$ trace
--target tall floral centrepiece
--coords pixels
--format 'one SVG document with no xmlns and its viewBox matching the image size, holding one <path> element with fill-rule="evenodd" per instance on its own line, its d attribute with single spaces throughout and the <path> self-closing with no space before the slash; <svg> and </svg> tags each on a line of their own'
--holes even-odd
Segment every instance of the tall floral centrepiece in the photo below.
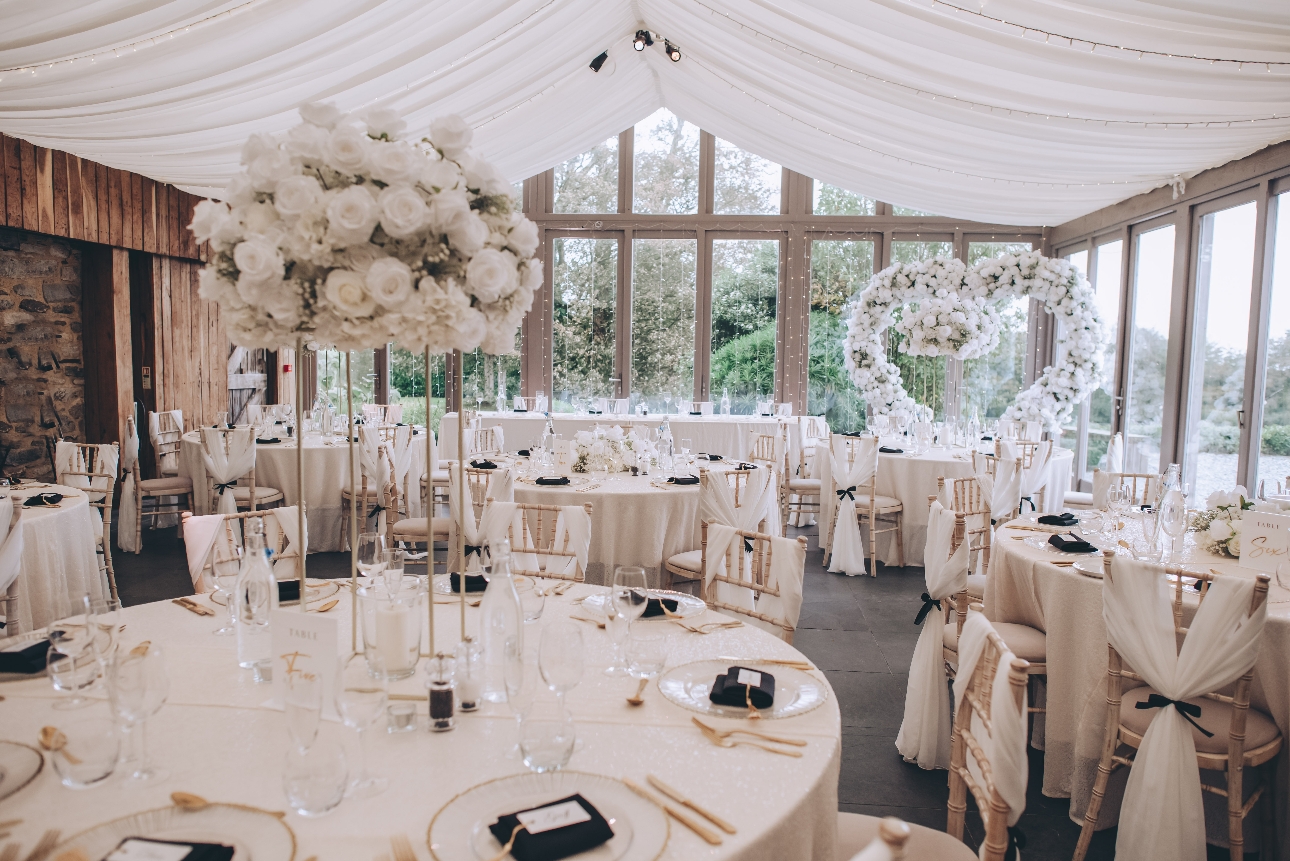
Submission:
<svg viewBox="0 0 1290 861">
<path fill-rule="evenodd" d="M 252 135 L 242 151 L 243 170 L 232 178 L 223 201 L 204 201 L 197 206 L 191 227 L 198 240 L 210 242 L 214 257 L 201 274 L 200 297 L 217 303 L 232 341 L 246 347 L 275 347 L 302 338 L 346 350 L 367 348 L 394 341 L 412 350 L 513 352 L 515 335 L 542 277 L 536 225 L 513 209 L 510 183 L 489 163 L 471 153 L 472 129 L 455 115 L 432 121 L 427 138 L 404 140 L 405 123 L 391 110 L 379 109 L 349 116 L 327 103 L 301 107 L 302 122 L 282 135 Z"/>
</svg>

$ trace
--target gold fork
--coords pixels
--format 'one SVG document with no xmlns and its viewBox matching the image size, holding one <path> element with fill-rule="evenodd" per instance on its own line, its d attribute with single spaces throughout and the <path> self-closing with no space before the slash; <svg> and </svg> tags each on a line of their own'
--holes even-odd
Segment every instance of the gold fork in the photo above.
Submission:
<svg viewBox="0 0 1290 861">
<path fill-rule="evenodd" d="M 400 833 L 391 836 L 390 841 L 393 853 L 394 861 L 417 861 L 415 853 L 409 840 L 406 834 Z"/>
<path fill-rule="evenodd" d="M 8 843 L 0 853 L 0 861 L 18 861 L 18 855 L 20 848 L 19 843 Z"/>
<path fill-rule="evenodd" d="M 44 861 L 52 850 L 57 844 L 61 832 L 56 829 L 51 829 L 44 832 L 40 840 L 32 851 L 24 861 Z"/>
<path fill-rule="evenodd" d="M 703 722 L 698 718 L 692 715 L 692 721 L 711 735 L 724 739 L 728 738 L 733 734 L 750 735 L 763 740 L 783 744 L 804 747 L 808 744 L 805 740 L 796 739 L 773 735 L 758 731 L 739 728 L 727 730 L 720 730 Z"/>
<path fill-rule="evenodd" d="M 711 732 L 705 727 L 700 726 L 700 730 L 714 745 L 724 748 L 732 748 L 743 745 L 755 747 L 773 753 L 799 758 L 803 755 L 800 751 L 779 749 L 766 744 L 751 741 L 733 740 L 719 737 Z"/>
</svg>

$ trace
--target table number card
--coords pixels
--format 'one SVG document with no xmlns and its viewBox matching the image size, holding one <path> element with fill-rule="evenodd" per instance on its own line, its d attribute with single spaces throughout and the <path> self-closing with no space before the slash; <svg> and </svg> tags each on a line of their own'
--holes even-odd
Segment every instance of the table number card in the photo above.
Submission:
<svg viewBox="0 0 1290 861">
<path fill-rule="evenodd" d="M 323 716 L 334 717 L 334 688 L 339 657 L 337 620 L 320 614 L 303 613 L 296 609 L 278 609 L 271 613 L 273 656 L 272 676 L 274 688 L 273 707 L 282 709 L 289 685 L 297 678 L 315 675 L 322 681 Z"/>
<path fill-rule="evenodd" d="M 557 470 L 562 473 L 567 473 L 571 467 L 573 461 L 572 456 L 571 441 L 558 439 L 554 441 L 554 459 Z"/>
<path fill-rule="evenodd" d="M 1290 562 L 1290 515 L 1248 511 L 1242 516 L 1240 565 L 1268 573 L 1276 573 L 1278 566 Z"/>
</svg>

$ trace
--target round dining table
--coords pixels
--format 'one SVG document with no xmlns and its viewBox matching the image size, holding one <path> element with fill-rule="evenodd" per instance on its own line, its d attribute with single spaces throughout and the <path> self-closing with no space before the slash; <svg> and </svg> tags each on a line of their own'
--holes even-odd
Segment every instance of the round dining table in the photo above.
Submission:
<svg viewBox="0 0 1290 861">
<path fill-rule="evenodd" d="M 63 499 L 54 506 L 24 506 L 20 520 L 23 542 L 20 571 L 15 585 L 17 598 L 12 609 L 20 633 L 45 626 L 71 611 L 69 601 L 82 595 L 101 600 L 108 592 L 108 586 L 98 564 L 95 535 L 95 520 L 84 492 L 75 488 L 52 484 L 26 482 L 6 489 L 18 506 L 29 497 L 43 493 L 60 493 Z"/>
<path fill-rule="evenodd" d="M 1045 631 L 1047 646 L 1047 674 L 1044 690 L 1046 712 L 1037 723 L 1033 743 L 1045 751 L 1042 790 L 1047 797 L 1071 798 L 1070 819 L 1082 824 L 1091 794 L 1104 737 L 1106 712 L 1107 634 L 1103 616 L 1102 579 L 1077 569 L 1069 558 L 1041 546 L 1049 535 L 1007 525 L 996 531 L 985 588 L 985 612 L 990 621 L 1019 623 Z M 1271 716 L 1285 738 L 1290 738 L 1290 587 L 1271 577 L 1267 621 L 1251 687 L 1251 706 Z M 1253 578 L 1259 572 L 1240 566 L 1238 559 L 1210 554 L 1196 545 L 1194 533 L 1187 533 L 1178 561 L 1189 569 Z M 1287 781 L 1287 754 L 1284 747 L 1278 757 L 1276 797 L 1280 859 L 1290 861 L 1286 824 L 1290 817 L 1290 786 Z M 1099 818 L 1099 829 L 1115 826 L 1128 769 L 1118 769 L 1113 775 Z M 1205 793 L 1208 839 L 1226 839 L 1225 798 Z M 1095 544 L 1115 548 L 1118 539 L 1086 530 L 1081 532 Z M 1193 616 L 1199 603 L 1195 595 L 1184 597 L 1184 624 Z M 1259 828 L 1256 812 L 1245 830 L 1248 849 Z M 1126 519 L 1125 533 L 1131 538 L 1141 533 L 1133 517 Z M 1031 525 L 1032 517 L 1011 522 L 1019 527 Z M 1102 557 L 1093 555 L 1086 564 L 1096 568 Z"/>
<path fill-rule="evenodd" d="M 735 827 L 712 846 L 674 819 L 655 817 L 669 823 L 659 858 L 686 861 L 698 858 L 747 861 L 803 861 L 834 858 L 841 743 L 839 707 L 822 671 L 805 670 L 822 694 L 814 708 L 797 715 L 757 721 L 753 728 L 801 741 L 798 758 L 748 746 L 726 747 L 710 742 L 690 719 L 698 715 L 666 699 L 651 680 L 638 707 L 625 702 L 637 689 L 637 679 L 605 676 L 612 648 L 609 636 L 592 621 L 570 620 L 570 616 L 592 617 L 581 601 L 605 589 L 580 583 L 561 596 L 548 596 L 541 618 L 524 626 L 525 673 L 537 673 L 537 648 L 543 628 L 560 623 L 580 629 L 586 665 L 579 682 L 566 696 L 578 739 L 566 770 L 646 784 L 650 774 Z M 251 670 L 238 669 L 233 638 L 212 636 L 223 611 L 203 595 L 191 599 L 218 612 L 215 618 L 197 615 L 169 601 L 126 608 L 120 649 L 148 640 L 162 648 L 170 682 L 168 699 L 148 724 L 148 745 L 155 763 L 170 774 L 154 784 L 126 788 L 117 774 L 95 788 L 77 792 L 63 787 L 49 762 L 32 783 L 0 803 L 0 820 L 17 820 L 8 839 L 30 849 L 47 829 L 60 829 L 64 837 L 140 811 L 167 807 L 176 791 L 268 811 L 288 810 L 282 779 L 288 740 L 285 713 L 268 706 L 272 685 L 254 683 Z M 518 724 L 506 703 L 483 703 L 477 712 L 457 714 L 455 730 L 429 733 L 422 661 L 413 677 L 390 684 L 392 692 L 420 697 L 417 730 L 395 734 L 371 729 L 369 768 L 390 780 L 387 792 L 371 798 L 349 797 L 320 818 L 281 814 L 293 834 L 293 853 L 254 855 L 254 861 L 355 861 L 391 855 L 391 838 L 408 838 L 417 859 L 467 856 L 468 829 L 441 836 L 440 854 L 431 854 L 426 835 L 437 812 L 474 786 L 529 772 L 514 751 Z M 700 636 L 660 618 L 632 623 L 666 634 L 668 652 L 664 673 L 704 659 L 746 664 L 756 660 L 806 661 L 798 650 L 751 624 Z M 0 739 L 35 745 L 40 729 L 108 713 L 101 691 L 90 692 L 98 702 L 76 712 L 51 709 L 59 696 L 43 676 L 1 684 Z M 462 611 L 456 596 L 435 596 L 436 649 L 452 651 L 462 635 Z M 342 587 L 338 605 L 324 616 L 335 620 L 341 650 L 351 644 L 349 591 Z M 322 720 L 318 739 L 357 749 L 356 735 L 335 721 Z M 750 727 L 746 718 L 708 716 L 708 722 L 721 730 Z M 465 607 L 465 633 L 478 633 L 480 609 Z M 706 610 L 691 621 L 721 620 L 722 616 Z M 775 665 L 752 664 L 774 674 Z M 239 835 L 206 834 L 207 839 Z"/>
</svg>

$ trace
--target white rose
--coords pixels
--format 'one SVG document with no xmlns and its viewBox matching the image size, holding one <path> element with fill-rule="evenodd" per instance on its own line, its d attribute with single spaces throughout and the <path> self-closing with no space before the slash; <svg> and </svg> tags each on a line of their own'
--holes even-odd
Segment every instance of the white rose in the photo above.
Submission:
<svg viewBox="0 0 1290 861">
<path fill-rule="evenodd" d="M 365 274 L 375 262 L 387 256 L 384 250 L 378 246 L 368 243 L 363 243 L 347 247 L 343 255 L 343 265 L 354 271 Z"/>
<path fill-rule="evenodd" d="M 342 316 L 355 317 L 365 317 L 371 315 L 377 305 L 367 290 L 362 276 L 350 270 L 336 269 L 328 274 L 324 289 L 324 296 Z"/>
<path fill-rule="evenodd" d="M 430 123 L 430 137 L 435 147 L 441 151 L 450 158 L 456 158 L 465 153 L 471 142 L 473 135 L 473 129 L 460 117 L 455 114 L 437 118 Z"/>
<path fill-rule="evenodd" d="M 372 177 L 390 185 L 411 185 L 419 179 L 422 170 L 424 159 L 421 153 L 405 142 L 396 141 L 387 143 L 380 142 L 371 144 L 369 148 L 368 161 Z"/>
<path fill-rule="evenodd" d="M 249 178 L 257 191 L 272 192 L 280 181 L 295 174 L 296 170 L 289 155 L 285 152 L 276 148 L 270 152 L 260 155 L 251 162 L 247 172 Z"/>
<path fill-rule="evenodd" d="M 280 220 L 273 205 L 267 202 L 259 202 L 238 209 L 235 213 L 249 234 L 269 234 Z"/>
<path fill-rule="evenodd" d="M 385 257 L 374 262 L 368 269 L 365 276 L 365 282 L 368 289 L 378 303 L 392 310 L 398 310 L 412 295 L 413 276 L 410 268 L 397 258 Z"/>
<path fill-rule="evenodd" d="M 194 209 L 193 221 L 189 226 L 198 241 L 207 241 L 213 239 L 219 232 L 226 222 L 231 220 L 227 204 L 211 200 L 201 200 Z"/>
<path fill-rule="evenodd" d="M 236 290 L 237 294 L 245 304 L 256 309 L 262 309 L 262 295 L 266 290 L 268 282 L 248 278 L 243 274 L 236 283 Z"/>
<path fill-rule="evenodd" d="M 299 296 L 293 283 L 281 281 L 276 283 L 264 285 L 260 291 L 259 299 L 260 305 L 269 315 L 279 322 L 289 325 L 294 325 L 299 320 L 300 305 Z"/>
<path fill-rule="evenodd" d="M 523 288 L 532 291 L 536 291 L 542 284 L 544 276 L 542 261 L 531 259 L 527 261 L 523 270 L 520 274 L 521 278 L 521 284 Z"/>
<path fill-rule="evenodd" d="M 469 201 L 464 191 L 458 190 L 440 191 L 432 197 L 429 204 L 429 221 L 436 233 L 446 233 L 458 217 L 470 214 Z"/>
<path fill-rule="evenodd" d="M 342 112 L 332 103 L 321 103 L 315 102 L 300 106 L 299 111 L 300 115 L 305 122 L 328 129 L 333 129 L 343 116 Z"/>
<path fill-rule="evenodd" d="M 473 308 L 466 307 L 457 317 L 455 326 L 449 333 L 449 344 L 452 348 L 466 352 L 473 351 L 483 339 L 487 331 L 487 321 L 483 314 Z"/>
<path fill-rule="evenodd" d="M 324 148 L 324 157 L 330 166 L 343 173 L 360 174 L 367 168 L 367 157 L 370 141 L 364 133 L 351 126 L 339 126 L 332 131 Z"/>
<path fill-rule="evenodd" d="M 219 301 L 226 296 L 230 289 L 235 289 L 235 285 L 221 278 L 215 268 L 207 266 L 199 271 L 199 298 L 208 301 Z"/>
<path fill-rule="evenodd" d="M 392 140 L 402 135 L 406 128 L 406 124 L 397 112 L 388 108 L 370 108 L 363 116 L 368 133 L 374 137 L 380 137 L 383 133 Z"/>
<path fill-rule="evenodd" d="M 471 257 L 481 250 L 489 238 L 490 232 L 486 223 L 476 214 L 470 211 L 466 211 L 457 214 L 446 230 L 449 240 L 454 248 L 465 257 Z"/>
<path fill-rule="evenodd" d="M 252 238 L 239 243 L 234 250 L 233 257 L 240 274 L 239 285 L 243 278 L 251 282 L 261 282 L 282 278 L 284 263 L 281 253 L 275 245 L 264 240 Z"/>
<path fill-rule="evenodd" d="M 286 137 L 285 148 L 290 155 L 308 162 L 318 162 L 323 160 L 326 144 L 329 136 L 327 130 L 319 126 L 305 123 L 296 126 L 289 130 Z"/>
<path fill-rule="evenodd" d="M 511 183 L 490 163 L 482 159 L 469 157 L 464 160 L 463 169 L 467 182 L 470 187 L 479 189 L 480 193 L 484 195 L 509 195 L 512 189 Z"/>
<path fill-rule="evenodd" d="M 447 159 L 439 158 L 437 154 L 432 154 L 433 158 L 427 159 L 422 169 L 420 181 L 427 189 L 445 191 L 457 188 L 463 178 L 460 170 L 455 163 Z"/>
<path fill-rule="evenodd" d="M 466 270 L 466 280 L 471 292 L 483 303 L 493 303 L 514 290 L 517 275 L 515 258 L 509 253 L 490 248 L 482 250 L 471 259 Z"/>
<path fill-rule="evenodd" d="M 231 178 L 225 190 L 224 199 L 230 206 L 245 205 L 254 202 L 255 194 L 251 181 L 244 173 L 238 173 Z"/>
<path fill-rule="evenodd" d="M 535 223 L 521 215 L 517 214 L 513 220 L 513 225 L 510 231 L 508 243 L 521 257 L 526 258 L 531 256 L 536 251 L 539 241 L 537 228 Z"/>
<path fill-rule="evenodd" d="M 281 180 L 274 193 L 274 205 L 278 213 L 285 218 L 295 218 L 305 214 L 318 205 L 322 195 L 322 190 L 315 178 L 305 175 L 297 175 Z"/>
<path fill-rule="evenodd" d="M 242 165 L 249 165 L 262 156 L 278 151 L 277 141 L 270 135 L 257 133 L 250 136 L 242 148 L 241 161 Z"/>
<path fill-rule="evenodd" d="M 422 228 L 428 215 L 427 209 L 420 195 L 409 186 L 391 186 L 383 189 L 377 199 L 380 210 L 380 224 L 387 234 L 396 238 L 406 238 L 413 235 Z"/>
<path fill-rule="evenodd" d="M 375 200 L 364 186 L 351 186 L 339 192 L 332 198 L 327 207 L 327 215 L 329 222 L 328 233 L 343 245 L 365 242 L 370 238 L 371 234 L 379 220 L 380 212 Z"/>
</svg>

